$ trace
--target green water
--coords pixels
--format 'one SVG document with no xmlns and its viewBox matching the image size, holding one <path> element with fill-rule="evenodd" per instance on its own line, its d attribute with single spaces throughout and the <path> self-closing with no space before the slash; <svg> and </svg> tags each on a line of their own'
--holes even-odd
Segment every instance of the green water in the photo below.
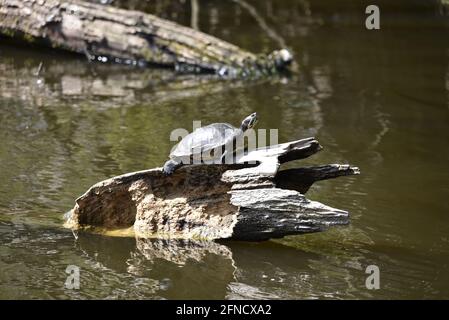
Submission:
<svg viewBox="0 0 449 320">
<path fill-rule="evenodd" d="M 365 6 L 352 1 L 250 1 L 250 6 L 232 1 L 199 1 L 198 28 L 255 52 L 269 52 L 284 43 L 294 52 L 300 71 L 289 78 L 277 78 L 249 83 L 188 76 L 179 77 L 166 70 L 145 70 L 124 66 L 87 63 L 84 58 L 49 51 L 12 46 L 0 41 L 0 298 L 143 298 L 147 299 L 200 298 L 336 298 L 340 299 L 397 298 L 449 298 L 449 75 L 448 10 L 438 1 L 378 1 L 381 11 L 381 31 L 365 30 Z M 278 128 L 280 142 L 316 135 L 325 149 L 303 164 L 349 163 L 360 167 L 362 175 L 317 183 L 307 197 L 350 212 L 352 224 L 323 233 L 258 243 L 198 243 L 111 237 L 81 233 L 76 240 L 71 231 L 62 228 L 62 214 L 74 206 L 74 200 L 95 182 L 119 174 L 163 165 L 172 145 L 168 136 L 174 128 L 192 129 L 192 119 L 207 123 L 224 121 L 236 124 L 253 111 L 259 112 L 259 128 Z M 190 1 L 130 2 L 131 6 L 187 25 L 191 24 Z M 81 267 L 80 290 L 70 290 L 64 286 L 68 264 Z M 381 282 L 379 291 L 365 288 L 366 266 L 379 265 Z M 41 61 L 43 66 L 40 75 L 35 75 Z"/>
</svg>

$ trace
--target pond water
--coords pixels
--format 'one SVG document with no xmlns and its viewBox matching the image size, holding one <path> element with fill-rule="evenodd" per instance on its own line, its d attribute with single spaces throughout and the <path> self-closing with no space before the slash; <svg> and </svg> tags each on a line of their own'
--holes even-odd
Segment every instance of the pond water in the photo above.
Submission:
<svg viewBox="0 0 449 320">
<path fill-rule="evenodd" d="M 294 52 L 299 71 L 289 77 L 247 82 L 218 80 L 206 77 L 178 76 L 167 70 L 150 70 L 117 65 L 88 63 L 84 58 L 50 50 L 13 46 L 0 39 L 0 298 L 144 298 L 148 299 L 251 298 L 301 299 L 334 298 L 338 299 L 449 298 L 449 83 L 448 8 L 438 1 L 377 1 L 381 11 L 381 30 L 368 31 L 365 27 L 365 6 L 356 1 L 199 1 L 196 23 L 200 29 L 255 52 L 268 52 L 285 44 Z M 259 128 L 278 128 L 280 143 L 315 135 L 324 147 L 323 151 L 306 160 L 303 164 L 349 163 L 360 167 L 362 175 L 317 183 L 309 192 L 307 197 L 350 212 L 352 224 L 320 233 L 258 243 L 224 242 L 217 243 L 139 239 L 80 233 L 76 240 L 71 231 L 63 228 L 63 213 L 73 207 L 75 199 L 94 183 L 112 176 L 162 165 L 173 145 L 168 136 L 174 128 L 192 129 L 192 121 L 237 123 L 253 111 L 259 112 Z M 115 1 L 115 5 L 140 9 L 188 25 L 192 23 L 190 1 Z M 69 290 L 64 287 L 67 265 L 81 267 L 80 290 Z M 375 264 L 380 268 L 380 290 L 368 290 L 365 285 L 366 267 Z"/>
</svg>

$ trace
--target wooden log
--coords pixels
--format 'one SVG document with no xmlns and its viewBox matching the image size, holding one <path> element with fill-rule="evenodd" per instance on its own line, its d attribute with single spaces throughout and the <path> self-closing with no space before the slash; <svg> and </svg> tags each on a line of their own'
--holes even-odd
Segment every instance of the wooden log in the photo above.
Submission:
<svg viewBox="0 0 449 320">
<path fill-rule="evenodd" d="M 193 73 L 214 73 L 226 77 L 257 77 L 262 75 L 273 74 L 285 69 L 292 61 L 291 53 L 284 48 L 267 55 L 255 55 L 236 46 L 201 32 L 142 12 L 127 10 L 76 0 L 63 1 L 59 0 L 0 0 L 0 33 L 31 42 L 38 42 L 50 46 L 86 55 L 89 60 L 120 62 L 130 64 L 146 65 L 150 64 L 172 68 L 180 72 Z"/>
<path fill-rule="evenodd" d="M 242 155 L 238 155 L 235 164 L 188 165 L 180 168 L 172 176 L 165 176 L 159 168 L 130 173 L 112 178 L 96 184 L 76 200 L 76 206 L 69 212 L 66 226 L 75 229 L 81 229 L 87 226 L 105 227 L 110 229 L 133 227 L 135 233 L 140 237 L 164 236 L 186 238 L 231 239 L 256 241 L 282 237 L 289 235 L 323 231 L 331 226 L 349 224 L 349 212 L 330 207 L 315 201 L 308 200 L 299 190 L 306 191 L 313 182 L 343 175 L 359 174 L 358 168 L 349 166 L 333 165 L 293 169 L 279 171 L 282 162 L 306 158 L 322 149 L 316 138 L 308 138 L 255 150 Z M 256 160 L 257 165 L 248 163 Z M 288 173 L 293 171 L 292 178 Z"/>
<path fill-rule="evenodd" d="M 304 194 L 307 192 L 314 182 L 343 176 L 359 174 L 359 168 L 347 165 L 332 164 L 328 165 L 304 168 L 297 168 L 280 171 L 275 178 L 275 182 L 278 187 L 282 188 L 295 190 Z"/>
</svg>

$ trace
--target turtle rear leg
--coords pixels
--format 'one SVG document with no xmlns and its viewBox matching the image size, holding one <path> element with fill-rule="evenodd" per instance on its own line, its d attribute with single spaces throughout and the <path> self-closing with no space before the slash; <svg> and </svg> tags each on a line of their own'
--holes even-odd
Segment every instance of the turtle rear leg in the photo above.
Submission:
<svg viewBox="0 0 449 320">
<path fill-rule="evenodd" d="M 173 159 L 169 159 L 171 160 L 166 161 L 162 170 L 165 175 L 170 175 L 177 169 L 182 166 L 182 162 Z"/>
</svg>

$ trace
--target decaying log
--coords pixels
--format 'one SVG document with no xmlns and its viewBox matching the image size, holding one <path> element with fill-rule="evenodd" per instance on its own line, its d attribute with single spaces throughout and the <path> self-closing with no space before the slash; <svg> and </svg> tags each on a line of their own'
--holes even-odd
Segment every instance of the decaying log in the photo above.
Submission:
<svg viewBox="0 0 449 320">
<path fill-rule="evenodd" d="M 143 65 L 150 64 L 173 68 L 180 72 L 197 73 L 213 73 L 228 77 L 257 76 L 275 73 L 285 68 L 292 60 L 291 55 L 285 48 L 267 55 L 257 56 L 236 46 L 201 32 L 142 12 L 126 10 L 77 0 L 47 0 L 43 1 L 27 0 L 0 0 L 0 32 L 4 35 L 20 38 L 29 42 L 38 42 L 54 47 L 86 55 L 90 60 L 109 61 Z"/>
<path fill-rule="evenodd" d="M 87 226 L 96 226 L 110 229 L 132 227 L 138 236 L 162 236 L 186 238 L 260 240 L 283 237 L 289 235 L 323 231 L 331 226 L 349 224 L 349 212 L 330 207 L 315 201 L 307 200 L 303 193 L 316 181 L 347 175 L 359 174 L 358 168 L 346 165 L 331 165 L 296 169 L 280 170 L 281 163 L 305 158 L 321 150 L 320 144 L 313 137 L 254 150 L 237 157 L 235 164 L 206 164 L 183 166 L 170 176 L 165 176 L 159 168 L 130 173 L 112 178 L 95 184 L 83 195 L 77 199 L 75 207 L 69 212 L 66 226 L 75 229 L 81 229 Z"/>
<path fill-rule="evenodd" d="M 347 165 L 332 164 L 330 165 L 326 165 L 307 168 L 301 168 L 289 169 L 278 172 L 275 178 L 275 182 L 278 187 L 285 189 L 292 189 L 304 194 L 308 191 L 312 184 L 317 181 L 323 180 L 349 175 L 359 174 L 358 168 Z"/>
</svg>

